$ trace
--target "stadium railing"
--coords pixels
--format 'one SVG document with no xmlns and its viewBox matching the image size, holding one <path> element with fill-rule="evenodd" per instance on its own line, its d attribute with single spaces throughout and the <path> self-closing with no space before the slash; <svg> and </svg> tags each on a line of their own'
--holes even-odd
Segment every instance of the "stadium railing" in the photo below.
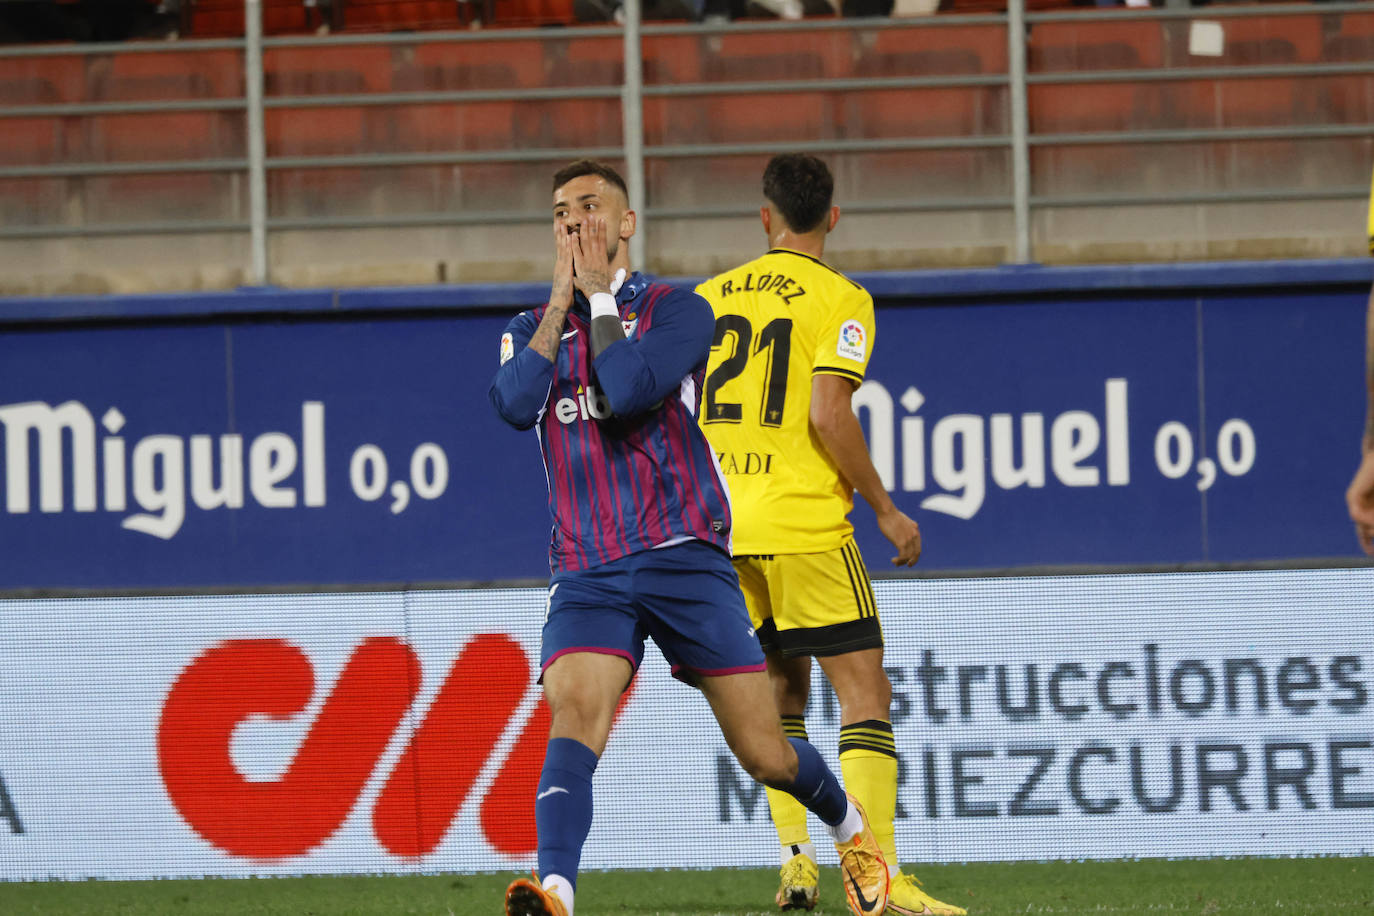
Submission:
<svg viewBox="0 0 1374 916">
<path fill-rule="evenodd" d="M 835 168 L 850 232 L 838 258 L 852 268 L 1357 253 L 1374 138 L 1374 9 L 1364 2 L 1026 13 L 1018 1 L 1007 14 L 773 22 L 327 35 L 169 42 L 0 48 L 0 243 L 14 269 L 0 274 L 0 289 L 23 293 L 71 289 L 61 279 L 33 280 L 35 263 L 55 277 L 85 270 L 91 290 L 278 283 L 533 279 L 530 251 L 543 251 L 546 175 L 561 162 L 587 154 L 623 165 L 643 217 L 642 259 L 659 272 L 704 273 L 755 245 L 752 213 L 762 162 L 784 148 L 826 155 Z M 346 273 L 361 250 L 392 267 Z"/>
</svg>

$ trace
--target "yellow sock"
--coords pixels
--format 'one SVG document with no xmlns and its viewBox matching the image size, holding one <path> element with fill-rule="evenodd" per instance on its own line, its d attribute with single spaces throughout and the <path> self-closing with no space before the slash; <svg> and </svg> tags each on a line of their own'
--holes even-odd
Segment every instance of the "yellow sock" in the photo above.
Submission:
<svg viewBox="0 0 1374 916">
<path fill-rule="evenodd" d="M 766 792 L 771 814 L 782 847 L 810 843 L 807 821 L 807 809 L 793 797 L 787 793 L 769 788 Z M 808 739 L 803 715 L 782 715 L 782 720 L 785 734 L 790 738 Z"/>
<path fill-rule="evenodd" d="M 898 865 L 894 833 L 897 792 L 898 763 L 891 724 L 883 720 L 868 720 L 841 726 L 839 745 L 839 759 L 845 787 L 864 808 L 873 832 L 890 868 L 895 869 Z"/>
</svg>

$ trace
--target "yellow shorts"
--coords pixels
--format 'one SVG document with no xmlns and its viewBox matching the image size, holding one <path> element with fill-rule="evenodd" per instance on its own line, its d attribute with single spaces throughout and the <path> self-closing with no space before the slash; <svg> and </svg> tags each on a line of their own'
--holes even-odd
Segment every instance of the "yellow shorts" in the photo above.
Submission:
<svg viewBox="0 0 1374 916">
<path fill-rule="evenodd" d="M 869 575 L 852 538 L 838 549 L 813 554 L 741 555 L 733 559 L 753 626 L 765 651 L 778 653 L 786 657 L 837 655 L 884 645 Z"/>
</svg>

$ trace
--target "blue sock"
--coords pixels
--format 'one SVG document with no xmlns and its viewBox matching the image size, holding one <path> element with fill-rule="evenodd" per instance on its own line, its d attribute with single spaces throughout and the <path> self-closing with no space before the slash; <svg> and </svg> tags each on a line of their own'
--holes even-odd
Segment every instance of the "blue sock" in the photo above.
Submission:
<svg viewBox="0 0 1374 916">
<path fill-rule="evenodd" d="M 837 826 L 843 821 L 848 810 L 848 800 L 838 780 L 815 748 L 807 741 L 797 738 L 788 738 L 798 755 L 798 773 L 793 785 L 782 789 L 793 796 L 829 826 Z"/>
<path fill-rule="evenodd" d="M 598 762 L 597 755 L 584 744 L 569 738 L 551 738 L 548 743 L 535 803 L 535 816 L 538 840 L 538 871 L 541 879 L 551 875 L 561 875 L 575 886 L 582 848 L 590 829 L 593 815 L 592 776 Z"/>
</svg>

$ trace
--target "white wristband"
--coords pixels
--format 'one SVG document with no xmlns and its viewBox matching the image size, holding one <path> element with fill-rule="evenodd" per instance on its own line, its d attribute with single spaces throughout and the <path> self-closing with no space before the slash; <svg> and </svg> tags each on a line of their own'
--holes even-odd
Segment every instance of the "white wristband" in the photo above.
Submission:
<svg viewBox="0 0 1374 916">
<path fill-rule="evenodd" d="M 599 292 L 592 295 L 589 300 L 592 320 L 601 317 L 611 317 L 619 319 L 619 313 L 615 298 L 611 293 Z"/>
</svg>

